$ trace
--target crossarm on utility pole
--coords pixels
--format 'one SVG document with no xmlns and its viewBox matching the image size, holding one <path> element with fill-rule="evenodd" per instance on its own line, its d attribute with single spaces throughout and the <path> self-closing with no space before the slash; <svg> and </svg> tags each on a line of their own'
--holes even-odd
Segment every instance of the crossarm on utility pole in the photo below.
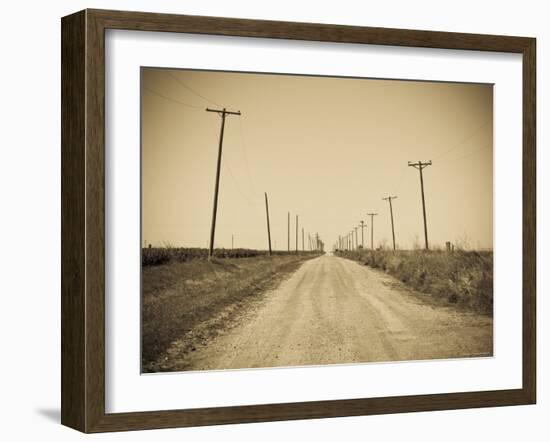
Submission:
<svg viewBox="0 0 550 442">
<path fill-rule="evenodd" d="M 227 111 L 225 108 L 220 110 L 221 109 L 216 109 L 206 108 L 207 113 L 208 112 L 212 112 L 224 115 L 236 115 L 240 116 L 242 112 L 238 111 Z"/>
</svg>

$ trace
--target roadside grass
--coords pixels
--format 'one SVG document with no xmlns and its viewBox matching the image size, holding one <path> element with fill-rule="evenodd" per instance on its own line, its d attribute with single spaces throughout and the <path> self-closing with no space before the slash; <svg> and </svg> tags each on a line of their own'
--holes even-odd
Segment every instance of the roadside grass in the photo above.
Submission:
<svg viewBox="0 0 550 442">
<path fill-rule="evenodd" d="M 142 372 L 162 371 L 162 363 L 160 359 L 173 342 L 185 336 L 189 338 L 182 352 L 194 351 L 196 343 L 204 342 L 236 314 L 269 288 L 273 287 L 289 274 L 295 271 L 304 261 L 318 255 L 309 254 L 293 254 L 234 259 L 215 259 L 211 261 L 203 259 L 193 259 L 185 261 L 172 260 L 162 265 L 146 265 L 142 267 Z M 199 326 L 208 322 L 207 328 Z"/>
<path fill-rule="evenodd" d="M 174 247 L 167 245 L 163 247 L 152 247 L 142 248 L 142 266 L 148 266 L 164 264 L 172 261 L 180 262 L 184 262 L 196 259 L 208 259 L 208 249 L 204 248 L 190 248 Z M 242 248 L 226 249 L 214 249 L 214 258 L 247 258 L 263 256 L 267 256 L 268 252 L 265 250 L 259 250 Z M 272 254 L 277 256 L 294 255 L 296 251 L 273 251 Z M 300 251 L 300 255 L 318 255 L 318 252 L 312 251 Z"/>
<path fill-rule="evenodd" d="M 366 250 L 356 251 L 338 251 L 335 255 L 357 261 L 376 269 L 380 269 L 397 278 L 408 286 L 418 291 L 431 295 L 435 298 L 467 309 L 481 314 L 492 315 L 493 309 L 493 251 L 455 251 L 451 253 L 440 250 L 429 251 L 417 250 L 410 251 Z"/>
</svg>

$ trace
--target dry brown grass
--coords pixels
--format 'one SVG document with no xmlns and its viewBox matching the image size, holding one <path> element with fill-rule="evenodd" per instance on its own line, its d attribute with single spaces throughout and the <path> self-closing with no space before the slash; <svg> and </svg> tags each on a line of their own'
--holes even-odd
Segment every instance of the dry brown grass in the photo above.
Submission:
<svg viewBox="0 0 550 442">
<path fill-rule="evenodd" d="M 159 359 L 174 341 L 192 332 L 224 311 L 237 311 L 241 308 L 246 308 L 247 303 L 257 297 L 267 289 L 275 285 L 283 278 L 298 268 L 302 262 L 314 256 L 312 255 L 262 256 L 252 258 L 204 260 L 197 259 L 184 262 L 172 261 L 167 264 L 142 267 L 142 372 L 159 371 Z M 224 322 L 209 325 L 208 333 L 214 332 L 213 327 L 224 327 Z M 188 350 L 192 352 L 194 343 L 190 339 Z M 224 321 L 232 319 L 224 316 Z"/>
<path fill-rule="evenodd" d="M 437 299 L 483 314 L 492 314 L 493 308 L 493 253 L 489 251 L 457 251 L 450 253 L 443 251 L 428 251 L 418 250 L 410 251 L 364 250 L 351 252 L 337 251 L 337 255 L 358 261 L 373 268 L 380 269 L 394 276 L 413 289 L 433 295 Z"/>
<path fill-rule="evenodd" d="M 142 248 L 142 266 L 147 266 L 165 264 L 172 261 L 184 262 L 196 259 L 208 259 L 208 249 L 204 248 L 195 248 L 173 247 L 168 244 L 166 246 L 160 247 L 154 247 Z M 268 255 L 268 251 L 264 250 L 248 249 L 244 248 L 226 249 L 214 249 L 214 257 L 219 258 L 231 258 L 235 259 L 256 257 Z M 295 254 L 295 251 L 272 251 L 273 255 L 286 255 Z M 317 251 L 299 251 L 300 254 L 318 255 Z"/>
</svg>

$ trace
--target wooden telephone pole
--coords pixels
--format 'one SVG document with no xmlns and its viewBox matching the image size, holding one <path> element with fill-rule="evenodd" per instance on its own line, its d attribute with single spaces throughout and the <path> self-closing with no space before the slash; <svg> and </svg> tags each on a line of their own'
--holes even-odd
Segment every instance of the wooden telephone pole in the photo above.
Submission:
<svg viewBox="0 0 550 442">
<path fill-rule="evenodd" d="M 394 223 L 393 213 L 392 204 L 392 199 L 396 199 L 398 197 L 396 196 L 390 196 L 381 199 L 388 201 L 389 202 L 391 219 L 392 234 L 393 244 L 393 249 L 395 252 L 396 248 L 395 240 Z"/>
<path fill-rule="evenodd" d="M 408 164 L 409 167 L 413 167 L 419 170 L 421 187 L 422 205 L 423 211 L 424 227 L 425 245 L 425 249 L 428 250 L 429 248 L 428 243 L 427 224 L 426 217 L 425 198 L 423 180 L 423 169 L 432 164 L 431 160 L 427 162 L 423 162 L 419 161 L 415 163 L 409 161 Z"/>
<path fill-rule="evenodd" d="M 217 112 L 222 118 L 220 133 L 218 153 L 217 164 L 216 177 L 214 195 L 213 213 L 212 218 L 210 238 L 208 260 L 211 260 L 213 256 L 215 235 L 215 231 L 217 212 L 219 188 L 223 141 L 225 121 L 227 115 L 241 115 L 240 111 L 235 112 L 227 111 L 226 108 L 221 109 L 223 110 L 206 108 L 206 112 Z"/>
<path fill-rule="evenodd" d="M 360 223 L 362 235 L 362 249 L 364 249 L 364 230 L 365 224 L 363 220 L 361 220 Z"/>
<path fill-rule="evenodd" d="M 268 242 L 269 256 L 273 255 L 272 254 L 271 240 L 270 231 L 269 211 L 268 204 L 268 197 L 266 192 L 265 194 L 265 202 L 266 210 L 267 226 Z"/>
<path fill-rule="evenodd" d="M 287 217 L 287 251 L 290 252 L 290 212 L 288 212 Z"/>
<path fill-rule="evenodd" d="M 374 216 L 379 215 L 376 213 L 368 213 L 367 215 L 371 217 L 371 250 L 374 250 L 373 243 L 374 224 Z"/>
<path fill-rule="evenodd" d="M 295 251 L 297 255 L 298 253 L 298 215 L 296 215 L 295 230 Z"/>
</svg>

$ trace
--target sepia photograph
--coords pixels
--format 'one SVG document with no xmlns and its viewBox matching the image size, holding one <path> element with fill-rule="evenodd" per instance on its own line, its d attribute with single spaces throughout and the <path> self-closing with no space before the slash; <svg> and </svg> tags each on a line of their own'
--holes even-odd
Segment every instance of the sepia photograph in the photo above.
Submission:
<svg viewBox="0 0 550 442">
<path fill-rule="evenodd" d="M 288 367 L 493 357 L 493 84 L 178 69 L 141 67 L 141 359 L 141 373 Z"/>
</svg>

